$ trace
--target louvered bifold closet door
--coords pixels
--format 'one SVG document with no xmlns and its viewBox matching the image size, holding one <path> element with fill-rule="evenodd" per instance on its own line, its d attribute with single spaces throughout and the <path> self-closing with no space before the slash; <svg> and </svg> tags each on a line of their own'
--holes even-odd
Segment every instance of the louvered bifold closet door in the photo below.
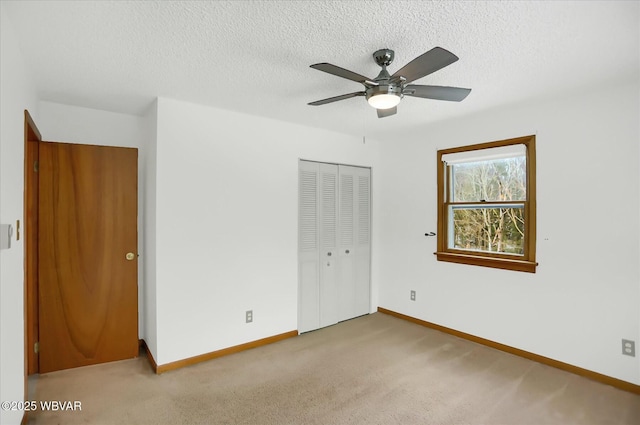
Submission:
<svg viewBox="0 0 640 425">
<path fill-rule="evenodd" d="M 299 168 L 299 315 L 299 332 L 305 332 L 334 324 L 339 321 L 338 290 L 338 260 L 337 256 L 338 222 L 338 165 L 304 161 L 299 161 Z"/>
<path fill-rule="evenodd" d="M 305 161 L 300 160 L 299 166 L 299 332 L 305 332 L 334 324 L 340 321 L 370 313 L 370 169 Z"/>
<path fill-rule="evenodd" d="M 355 240 L 355 281 L 356 292 L 354 312 L 354 317 L 370 313 L 371 309 L 370 281 L 371 265 L 371 169 L 367 168 L 357 168 L 353 171 L 355 176 L 354 183 L 355 192 L 354 201 L 354 215 L 356 223 Z"/>
<path fill-rule="evenodd" d="M 347 320 L 370 312 L 370 284 L 369 280 L 370 272 L 370 169 L 366 168 L 346 166 L 339 166 L 339 179 L 340 185 L 339 198 L 340 202 L 339 211 L 339 240 L 340 244 L 338 249 L 340 261 L 339 298 L 340 320 Z"/>
<path fill-rule="evenodd" d="M 299 312 L 298 325 L 299 333 L 320 328 L 319 283 L 319 259 L 318 216 L 319 194 L 318 186 L 319 176 L 319 163 L 299 161 L 299 215 L 298 248 Z"/>
<path fill-rule="evenodd" d="M 338 238 L 338 165 L 319 163 L 320 177 L 319 185 L 320 189 L 319 227 L 320 243 L 320 326 L 325 327 L 336 323 L 340 320 L 338 300 L 339 260 L 337 256 Z"/>
</svg>

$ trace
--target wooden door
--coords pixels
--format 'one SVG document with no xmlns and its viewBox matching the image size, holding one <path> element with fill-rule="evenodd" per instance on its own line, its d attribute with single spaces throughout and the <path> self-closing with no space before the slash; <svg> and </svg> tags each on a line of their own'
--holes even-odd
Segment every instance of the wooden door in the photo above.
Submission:
<svg viewBox="0 0 640 425">
<path fill-rule="evenodd" d="M 40 373 L 136 357 L 138 352 L 137 281 L 137 149 L 57 143 L 41 143 L 39 151 L 39 328 Z"/>
</svg>

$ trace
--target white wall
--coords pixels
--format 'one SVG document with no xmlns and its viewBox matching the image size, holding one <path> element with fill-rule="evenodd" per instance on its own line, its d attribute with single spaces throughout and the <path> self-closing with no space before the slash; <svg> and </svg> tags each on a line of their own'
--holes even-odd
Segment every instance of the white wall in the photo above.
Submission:
<svg viewBox="0 0 640 425">
<path fill-rule="evenodd" d="M 124 114 L 45 101 L 39 101 L 40 115 L 37 124 L 42 134 L 43 140 L 48 141 L 109 146 L 131 147 L 141 149 L 146 143 L 146 128 L 144 118 L 140 116 Z"/>
<path fill-rule="evenodd" d="M 16 225 L 18 219 L 23 224 L 24 158 L 24 110 L 28 109 L 34 119 L 38 119 L 37 100 L 34 86 L 29 76 L 29 71 L 24 64 L 13 29 L 6 15 L 4 3 L 0 3 L 0 91 L 1 95 L 0 112 L 0 223 Z M 0 368 L 1 372 L 0 387 L 0 401 L 19 401 L 24 399 L 25 354 L 24 349 L 24 232 L 18 242 L 14 234 L 11 250 L 0 250 Z M 0 424 L 19 424 L 22 418 L 22 412 L 0 410 Z"/>
<path fill-rule="evenodd" d="M 252 116 L 161 98 L 158 103 L 156 220 L 157 364 L 163 364 L 297 329 L 297 178 L 299 158 L 367 166 L 373 166 L 373 220 L 376 221 L 376 168 L 378 164 L 378 147 L 374 141 L 363 144 L 362 139 Z M 245 324 L 245 310 L 254 311 L 254 323 Z"/>
<path fill-rule="evenodd" d="M 145 308 L 144 297 L 144 263 L 143 246 L 144 236 L 143 229 L 145 174 L 144 149 L 149 138 L 147 134 L 150 130 L 144 117 L 87 108 L 44 101 L 39 101 L 39 116 L 36 123 L 42 135 L 43 141 L 138 148 L 138 251 L 140 255 L 138 266 L 138 301 L 139 338 L 145 338 L 144 329 Z"/>
<path fill-rule="evenodd" d="M 554 100 L 531 102 L 522 106 L 490 111 L 474 116 L 429 126 L 410 140 L 399 140 L 383 144 L 379 181 L 382 211 L 378 220 L 382 247 L 380 267 L 380 306 L 405 314 L 634 383 L 640 385 L 640 355 L 634 358 L 621 355 L 621 338 L 631 339 L 640 345 L 639 185 L 639 84 L 637 80 Z M 537 274 L 531 274 L 441 262 L 435 260 L 436 239 L 423 236 L 426 231 L 436 231 L 436 150 L 444 148 L 530 135 L 537 134 Z M 418 291 L 415 303 L 409 300 L 410 289 Z"/>
</svg>

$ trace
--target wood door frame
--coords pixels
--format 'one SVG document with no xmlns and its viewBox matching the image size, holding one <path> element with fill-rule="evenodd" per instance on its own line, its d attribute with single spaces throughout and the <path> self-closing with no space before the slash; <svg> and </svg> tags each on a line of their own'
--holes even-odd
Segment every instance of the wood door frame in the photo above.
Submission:
<svg viewBox="0 0 640 425">
<path fill-rule="evenodd" d="M 38 182 L 34 161 L 37 161 L 39 144 L 42 140 L 41 134 L 28 111 L 24 110 L 24 147 L 25 151 L 24 158 L 24 230 L 25 238 L 24 242 L 25 274 L 24 278 L 25 316 L 25 356 L 26 374 L 29 375 L 38 372 L 38 366 L 37 355 L 34 351 L 34 344 L 38 339 L 38 277 L 37 268 L 38 234 L 37 220 L 38 216 L 38 204 L 37 200 Z"/>
<path fill-rule="evenodd" d="M 38 357 L 34 350 L 34 344 L 38 339 L 38 275 L 37 271 L 38 235 L 37 219 L 38 215 L 38 179 L 34 172 L 37 166 L 34 162 L 38 159 L 39 144 L 42 140 L 41 134 L 27 109 L 24 111 L 24 198 L 23 221 L 25 238 L 24 243 L 24 277 L 23 304 L 25 333 L 24 344 L 24 400 L 28 400 L 28 375 L 38 372 Z M 26 411 L 22 423 L 26 423 L 27 413 Z"/>
</svg>

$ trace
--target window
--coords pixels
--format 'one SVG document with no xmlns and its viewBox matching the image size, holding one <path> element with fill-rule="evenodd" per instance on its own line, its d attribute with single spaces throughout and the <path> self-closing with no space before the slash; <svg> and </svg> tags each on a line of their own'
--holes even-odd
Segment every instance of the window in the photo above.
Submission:
<svg viewBox="0 0 640 425">
<path fill-rule="evenodd" d="M 437 152 L 438 168 L 438 240 L 436 256 L 438 260 L 535 273 L 536 264 L 535 257 L 536 213 L 535 190 L 535 135 L 519 138 L 441 150 Z"/>
</svg>

